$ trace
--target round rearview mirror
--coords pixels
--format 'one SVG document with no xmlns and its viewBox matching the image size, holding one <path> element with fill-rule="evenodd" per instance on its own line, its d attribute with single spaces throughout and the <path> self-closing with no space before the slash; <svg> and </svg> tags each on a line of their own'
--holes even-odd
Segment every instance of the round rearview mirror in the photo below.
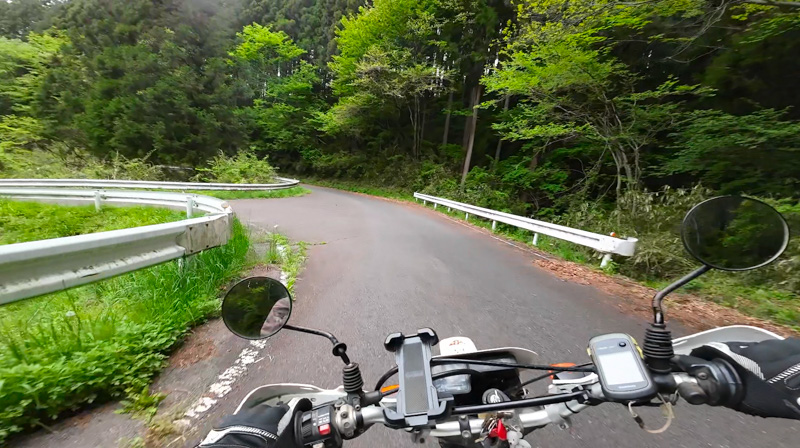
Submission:
<svg viewBox="0 0 800 448">
<path fill-rule="evenodd" d="M 687 251 L 700 262 L 712 268 L 731 271 L 740 271 L 758 268 L 772 262 L 786 249 L 789 239 L 789 228 L 782 215 L 766 203 L 748 198 L 733 196 L 722 196 L 707 200 L 697 205 L 688 212 L 682 224 L 682 240 Z"/>
<path fill-rule="evenodd" d="M 224 322 L 229 330 L 238 336 L 248 339 L 264 339 L 277 333 L 287 323 L 291 313 L 292 303 L 290 293 L 282 283 L 274 279 L 266 277 L 251 277 L 243 280 L 234 285 L 226 294 L 223 301 L 221 314 Z"/>
</svg>

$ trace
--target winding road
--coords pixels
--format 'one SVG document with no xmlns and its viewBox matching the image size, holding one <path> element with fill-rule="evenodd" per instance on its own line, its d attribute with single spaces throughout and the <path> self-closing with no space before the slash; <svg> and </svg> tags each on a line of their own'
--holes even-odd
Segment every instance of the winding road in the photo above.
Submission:
<svg viewBox="0 0 800 448">
<path fill-rule="evenodd" d="M 585 346 L 592 336 L 606 332 L 626 332 L 640 337 L 646 328 L 640 319 L 624 315 L 613 304 L 615 299 L 589 286 L 565 282 L 531 263 L 534 254 L 516 248 L 430 209 L 312 186 L 313 193 L 303 197 L 269 200 L 241 200 L 232 202 L 238 218 L 252 225 L 272 229 L 275 225 L 293 240 L 309 242 L 309 260 L 296 286 L 296 302 L 291 323 L 329 330 L 348 344 L 350 357 L 360 364 L 368 387 L 393 364 L 393 356 L 381 344 L 388 333 L 397 331 L 412 332 L 421 327 L 433 327 L 442 338 L 461 334 L 472 338 L 478 347 L 523 346 L 538 352 L 544 362 L 586 361 Z M 609 404 L 589 409 L 574 417 L 572 429 L 544 428 L 526 437 L 534 447 L 798 447 L 800 422 L 752 418 L 726 409 L 693 407 L 681 402 L 676 409 L 677 419 L 666 433 L 653 436 L 639 429 L 623 406 Z M 227 396 L 195 424 L 200 435 L 226 413 L 231 412 L 248 391 L 259 385 L 276 382 L 298 382 L 333 388 L 341 383 L 341 362 L 330 355 L 330 344 L 322 338 L 286 331 L 269 340 L 264 350 L 270 357 L 254 365 Z M 345 445 L 349 448 L 412 446 L 408 434 L 376 427 L 363 436 Z M 642 412 L 652 427 L 660 426 L 659 411 Z M 537 390 L 544 393 L 546 386 L 542 383 Z"/>
<path fill-rule="evenodd" d="M 312 186 L 313 194 L 294 198 L 232 201 L 239 219 L 255 227 L 278 230 L 294 240 L 309 242 L 309 259 L 297 283 L 291 323 L 328 330 L 348 344 L 350 357 L 361 365 L 367 387 L 394 364 L 394 357 L 382 347 L 386 335 L 394 331 L 411 332 L 423 327 L 433 327 L 441 338 L 460 335 L 471 337 L 479 348 L 522 346 L 536 351 L 544 362 L 586 362 L 586 344 L 593 335 L 622 331 L 641 338 L 646 323 L 619 311 L 619 301 L 592 287 L 564 281 L 531 263 L 536 254 L 512 246 L 488 234 L 427 208 Z M 187 342 L 173 357 L 153 388 L 169 395 L 161 407 L 169 418 L 169 409 L 198 409 L 182 434 L 146 446 L 194 447 L 214 424 L 233 411 L 250 390 L 263 384 L 284 382 L 307 383 L 330 389 L 341 384 L 341 362 L 332 356 L 328 340 L 286 330 L 257 346 L 232 336 L 218 319 L 195 330 Z M 643 447 L 784 448 L 800 446 L 800 422 L 754 418 L 725 409 L 689 405 L 682 401 L 676 408 L 676 418 L 668 432 L 655 436 L 640 430 L 622 405 L 607 404 L 586 410 L 572 418 L 573 427 L 565 431 L 551 426 L 534 432 L 526 438 L 533 447 Z M 135 440 L 147 433 L 143 421 L 113 412 L 119 404 L 111 403 L 54 424 L 52 432 L 40 431 L 12 442 L 12 446 L 31 448 L 51 447 L 70 448 L 126 446 L 120 441 Z M 413 446 L 407 433 L 375 426 L 358 439 L 346 443 L 347 448 L 396 448 Z M 650 427 L 662 426 L 658 409 L 640 410 Z M 547 385 L 539 382 L 534 391 L 545 394 Z M 676 336 L 687 332 L 672 322 Z M 212 399 L 222 390 L 227 394 L 219 400 Z M 430 439 L 425 446 L 439 447 Z"/>
</svg>

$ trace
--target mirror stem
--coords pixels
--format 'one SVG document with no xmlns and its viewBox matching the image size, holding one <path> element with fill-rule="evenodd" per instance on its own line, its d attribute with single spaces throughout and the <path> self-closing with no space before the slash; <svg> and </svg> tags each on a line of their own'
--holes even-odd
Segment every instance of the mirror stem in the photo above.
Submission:
<svg viewBox="0 0 800 448">
<path fill-rule="evenodd" d="M 331 343 L 335 345 L 339 343 L 338 339 L 332 334 L 324 331 L 286 324 L 283 328 L 286 329 L 306 333 L 325 337 L 326 338 L 331 341 Z"/>
<path fill-rule="evenodd" d="M 282 327 L 286 329 L 325 337 L 334 345 L 333 350 L 334 355 L 341 358 L 346 365 L 352 363 L 346 353 L 347 347 L 344 343 L 340 343 L 336 337 L 331 333 L 324 331 L 304 327 L 289 325 L 287 324 Z"/>
<path fill-rule="evenodd" d="M 663 311 L 661 305 L 664 298 L 673 291 L 686 284 L 709 271 L 712 267 L 704 265 L 669 285 L 661 291 L 657 292 L 653 299 L 652 305 L 654 316 L 654 324 L 664 325 L 664 320 Z"/>
</svg>

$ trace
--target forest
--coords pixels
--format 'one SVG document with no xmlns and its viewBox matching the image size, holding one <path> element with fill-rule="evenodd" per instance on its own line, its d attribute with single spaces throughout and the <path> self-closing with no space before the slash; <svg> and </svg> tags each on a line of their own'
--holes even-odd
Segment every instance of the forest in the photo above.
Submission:
<svg viewBox="0 0 800 448">
<path fill-rule="evenodd" d="M 711 272 L 683 290 L 795 332 L 800 331 L 800 69 L 800 0 L 0 0 L 0 178 L 87 178 L 267 182 L 278 172 L 307 182 L 404 198 L 418 191 L 586 230 L 640 239 L 634 257 L 614 259 L 604 270 L 657 288 L 697 267 L 681 247 L 679 230 L 682 217 L 695 203 L 721 193 L 756 197 L 779 209 L 788 220 L 793 236 L 785 255 L 765 268 L 744 273 Z M 14 433 L 44 427 L 51 420 L 87 405 L 121 397 L 128 410 L 155 409 L 161 399 L 148 394 L 149 381 L 163 366 L 166 355 L 190 328 L 219 311 L 218 291 L 254 262 L 250 245 L 258 239 L 237 222 L 229 245 L 191 257 L 185 269 L 174 262 L 66 292 L 5 307 L 0 322 L 0 444 Z M 94 211 L 93 207 L 68 211 L 40 204 L 0 201 L 0 244 L 181 219 L 180 213 L 143 209 Z M 538 248 L 598 269 L 598 253 L 543 236 Z M 304 243 L 284 254 L 268 253 L 269 264 L 283 264 L 293 283 L 305 256 Z M 500 224 L 498 234 L 531 244 L 531 235 Z"/>
<path fill-rule="evenodd" d="M 611 269 L 646 282 L 657 282 L 686 271 L 694 263 L 683 255 L 676 233 L 682 215 L 695 202 L 715 194 L 742 194 L 762 198 L 786 214 L 795 233 L 800 225 L 800 57 L 800 2 L 761 0 L 569 0 L 284 0 L 13 0 L 0 3 L 0 175 L 4 177 L 84 177 L 187 179 L 193 171 L 223 157 L 268 161 L 283 173 L 307 180 L 368 186 L 407 192 L 420 191 L 588 230 L 640 238 L 636 256 L 615 262 Z M 759 291 L 767 281 L 783 305 L 741 289 L 720 301 L 792 326 L 800 320 L 796 299 L 800 289 L 800 244 L 795 237 L 786 256 L 744 284 Z"/>
</svg>

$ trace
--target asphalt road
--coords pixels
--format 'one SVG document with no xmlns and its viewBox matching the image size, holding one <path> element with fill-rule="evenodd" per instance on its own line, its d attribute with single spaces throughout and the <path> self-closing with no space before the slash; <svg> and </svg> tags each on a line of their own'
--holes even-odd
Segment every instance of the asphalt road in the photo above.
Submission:
<svg viewBox="0 0 800 448">
<path fill-rule="evenodd" d="M 292 323 L 329 330 L 348 345 L 351 359 L 360 363 L 368 387 L 393 364 L 393 357 L 381 346 L 386 334 L 397 331 L 411 332 L 422 327 L 433 327 L 442 338 L 459 335 L 471 337 L 478 347 L 523 346 L 538 352 L 543 362 L 586 362 L 585 347 L 591 336 L 606 332 L 627 332 L 641 338 L 645 325 L 638 319 L 619 312 L 612 298 L 591 287 L 565 282 L 531 264 L 533 254 L 515 248 L 431 210 L 323 188 L 312 188 L 313 194 L 297 198 L 232 201 L 238 218 L 252 225 L 272 229 L 275 225 L 293 240 L 310 242 L 309 260 L 297 284 Z M 609 404 L 589 409 L 574 417 L 572 429 L 545 428 L 526 437 L 534 447 L 798 447 L 800 423 L 752 418 L 724 409 L 679 404 L 674 425 L 663 435 L 650 435 L 640 430 L 622 406 Z M 233 385 L 233 391 L 193 424 L 194 434 L 204 434 L 221 416 L 231 412 L 248 391 L 266 383 L 285 382 L 311 383 L 326 388 L 341 384 L 341 362 L 330 355 L 330 344 L 322 338 L 286 331 L 269 340 L 264 350 L 269 356 L 251 366 L 246 375 Z M 347 448 L 412 446 L 406 433 L 373 427 L 366 435 L 347 444 Z M 661 426 L 657 411 L 643 413 L 652 427 Z M 187 447 L 197 442 L 197 438 L 188 441 Z"/>
</svg>

